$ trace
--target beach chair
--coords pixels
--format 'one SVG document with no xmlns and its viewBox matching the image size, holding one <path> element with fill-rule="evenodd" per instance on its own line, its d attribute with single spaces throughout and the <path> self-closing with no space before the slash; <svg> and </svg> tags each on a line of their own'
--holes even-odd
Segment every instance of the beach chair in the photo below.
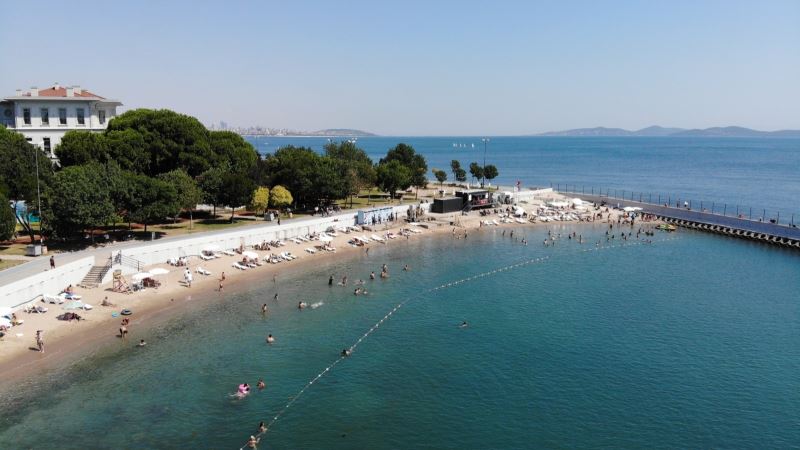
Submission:
<svg viewBox="0 0 800 450">
<path fill-rule="evenodd" d="M 316 250 L 312 248 L 308 247 L 310 248 L 306 248 L 305 251 L 311 254 L 315 254 L 316 252 Z"/>
<path fill-rule="evenodd" d="M 236 253 L 234 251 L 230 250 L 224 250 L 222 253 L 229 256 L 236 256 Z"/>
<path fill-rule="evenodd" d="M 232 267 L 242 270 L 247 270 L 247 267 L 238 262 L 234 262 L 233 264 L 232 262 Z"/>
<path fill-rule="evenodd" d="M 214 256 L 210 256 L 201 253 L 199 256 L 202 260 L 207 261 L 215 259 L 215 257 Z"/>
</svg>

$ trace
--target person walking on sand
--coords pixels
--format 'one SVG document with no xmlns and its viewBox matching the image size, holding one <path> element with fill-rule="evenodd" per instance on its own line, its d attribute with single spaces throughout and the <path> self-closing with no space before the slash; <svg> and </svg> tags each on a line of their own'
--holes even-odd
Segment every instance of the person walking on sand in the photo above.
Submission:
<svg viewBox="0 0 800 450">
<path fill-rule="evenodd" d="M 55 269 L 55 263 L 54 256 L 51 255 L 50 259 L 49 261 L 51 270 Z"/>
<path fill-rule="evenodd" d="M 44 345 L 43 334 L 43 330 L 37 330 L 36 335 L 36 342 L 38 350 L 40 353 L 44 353 Z"/>
</svg>

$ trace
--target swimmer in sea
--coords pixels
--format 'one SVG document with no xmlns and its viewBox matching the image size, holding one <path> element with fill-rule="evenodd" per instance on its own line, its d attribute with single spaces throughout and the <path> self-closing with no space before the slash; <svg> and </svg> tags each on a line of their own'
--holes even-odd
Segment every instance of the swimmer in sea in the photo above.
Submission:
<svg viewBox="0 0 800 450">
<path fill-rule="evenodd" d="M 267 429 L 266 424 L 262 421 L 261 421 L 258 426 L 258 431 L 259 433 L 263 433 L 267 431 Z"/>
<path fill-rule="evenodd" d="M 141 339 L 139 343 L 137 345 L 138 347 L 142 347 L 146 346 L 146 343 L 144 339 Z"/>
<path fill-rule="evenodd" d="M 266 386 L 264 381 L 262 380 L 264 379 L 259 379 L 257 383 L 257 387 L 259 390 L 263 390 Z M 261 422 L 261 425 L 263 425 L 263 422 Z"/>
<path fill-rule="evenodd" d="M 406 264 L 403 269 L 403 271 L 409 271 L 409 267 L 408 264 Z"/>
<path fill-rule="evenodd" d="M 331 286 L 333 285 L 333 275 L 331 275 L 328 281 L 328 285 Z"/>
<path fill-rule="evenodd" d="M 303 309 L 306 307 L 306 303 L 301 301 L 298 304 L 298 309 L 302 310 Z"/>
<path fill-rule="evenodd" d="M 370 280 L 374 280 L 375 278 L 375 273 L 373 270 L 370 275 Z"/>
<path fill-rule="evenodd" d="M 274 296 L 274 301 L 277 302 L 278 300 L 278 293 L 276 292 Z"/>
<path fill-rule="evenodd" d="M 463 321 L 462 324 L 459 325 L 459 328 L 466 328 L 468 325 L 467 321 Z"/>
<path fill-rule="evenodd" d="M 262 305 L 261 310 L 262 315 L 266 315 L 268 310 L 267 305 L 266 303 Z"/>
<path fill-rule="evenodd" d="M 247 445 L 248 447 L 253 449 L 257 448 L 257 444 L 259 443 L 260 439 L 256 439 L 254 436 L 250 436 L 249 441 L 248 439 Z"/>
<path fill-rule="evenodd" d="M 274 343 L 275 339 L 272 334 L 269 334 L 266 339 L 266 341 L 269 345 L 270 344 Z"/>
<path fill-rule="evenodd" d="M 349 357 L 351 355 L 351 351 L 348 349 L 343 349 L 341 353 L 341 356 L 345 357 Z"/>
</svg>

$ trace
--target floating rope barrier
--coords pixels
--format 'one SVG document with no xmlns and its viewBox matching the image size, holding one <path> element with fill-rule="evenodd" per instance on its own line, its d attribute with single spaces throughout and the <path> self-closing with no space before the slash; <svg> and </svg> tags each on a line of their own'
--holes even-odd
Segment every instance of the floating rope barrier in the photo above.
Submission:
<svg viewBox="0 0 800 450">
<path fill-rule="evenodd" d="M 339 357 L 326 367 L 300 389 L 272 418 L 264 431 L 260 431 L 253 436 L 259 439 L 270 430 L 272 426 L 310 387 L 327 374 L 338 364 L 352 354 L 359 344 L 373 333 L 396 312 L 412 300 L 422 297 L 427 294 L 499 273 L 525 266 L 540 263 L 549 260 L 552 256 L 541 256 L 505 266 L 430 288 L 397 304 L 386 314 L 353 343 L 347 350 L 347 354 Z M 680 238 L 674 237 L 651 241 L 637 241 L 601 246 L 597 246 L 563 254 L 563 256 L 570 256 L 578 254 L 609 249 L 630 247 L 640 245 L 647 245 L 675 240 Z M 244 450 L 248 447 L 247 443 L 238 450 Z"/>
</svg>

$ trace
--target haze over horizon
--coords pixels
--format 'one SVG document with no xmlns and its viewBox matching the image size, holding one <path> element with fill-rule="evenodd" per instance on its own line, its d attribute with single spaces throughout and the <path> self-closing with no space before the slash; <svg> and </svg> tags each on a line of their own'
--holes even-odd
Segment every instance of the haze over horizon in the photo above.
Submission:
<svg viewBox="0 0 800 450">
<path fill-rule="evenodd" d="M 76 84 L 104 96 L 121 100 L 127 109 L 141 107 L 173 109 L 211 123 L 309 130 L 349 128 L 387 135 L 522 135 L 579 128 L 608 127 L 636 130 L 653 125 L 693 129 L 733 125 L 768 131 L 800 127 L 800 2 L 676 2 L 665 4 L 571 2 L 564 4 L 442 2 L 352 3 L 303 2 L 281 3 L 187 1 L 98 4 L 80 1 L 67 4 L 43 0 L 32 7 L 19 2 L 6 3 L 0 21 L 0 51 L 4 52 L 0 96 L 11 96 L 17 89 Z"/>
</svg>

